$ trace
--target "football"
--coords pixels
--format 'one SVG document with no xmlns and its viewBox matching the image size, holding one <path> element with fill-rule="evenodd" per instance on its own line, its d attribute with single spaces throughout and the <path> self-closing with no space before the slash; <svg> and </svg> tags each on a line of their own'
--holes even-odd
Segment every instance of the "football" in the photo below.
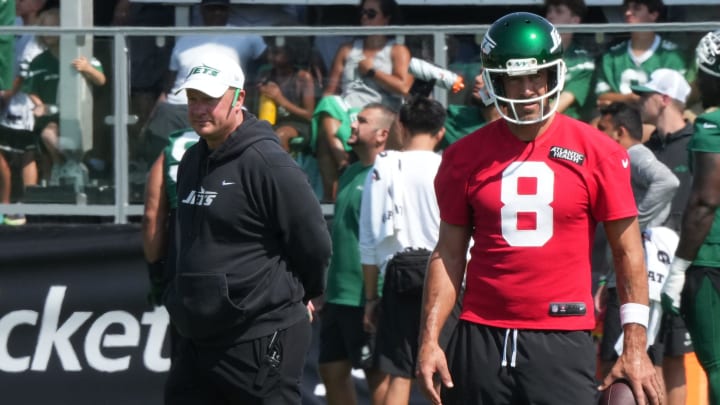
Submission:
<svg viewBox="0 0 720 405">
<path fill-rule="evenodd" d="M 637 404 L 631 388 L 626 380 L 617 380 L 602 392 L 598 405 L 635 405 Z"/>
</svg>

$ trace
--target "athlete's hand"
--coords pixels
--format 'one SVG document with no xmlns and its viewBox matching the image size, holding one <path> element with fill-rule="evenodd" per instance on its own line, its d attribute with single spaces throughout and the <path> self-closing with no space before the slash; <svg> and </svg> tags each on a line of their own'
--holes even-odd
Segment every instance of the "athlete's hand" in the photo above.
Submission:
<svg viewBox="0 0 720 405">
<path fill-rule="evenodd" d="M 310 322 L 312 322 L 314 319 L 315 306 L 314 305 L 311 299 L 310 301 L 308 301 L 306 305 Z"/>
<path fill-rule="evenodd" d="M 417 361 L 416 376 L 420 389 L 423 394 L 433 405 L 441 405 L 440 392 L 442 388 L 441 384 L 448 388 L 452 388 L 453 384 L 451 376 L 449 372 L 445 355 L 437 342 L 422 342 L 419 349 Z M 435 380 L 435 374 L 439 374 L 439 381 Z"/>
<path fill-rule="evenodd" d="M 671 264 L 669 272 L 661 291 L 661 304 L 665 312 L 670 313 L 679 314 L 681 292 L 683 288 L 685 280 L 685 272 L 691 263 L 690 261 L 677 257 L 676 256 Z"/>
<path fill-rule="evenodd" d="M 661 405 L 665 403 L 665 386 L 662 378 L 656 371 L 646 351 L 646 331 L 644 326 L 637 324 L 631 324 L 625 326 L 625 336 L 622 354 L 613 366 L 610 372 L 604 379 L 599 389 L 604 391 L 615 381 L 619 379 L 626 379 L 632 389 L 638 405 Z"/>
<path fill-rule="evenodd" d="M 92 69 L 94 69 L 91 64 L 89 60 L 83 56 L 80 56 L 72 61 L 72 65 L 78 72 L 83 73 L 89 72 Z"/>
<path fill-rule="evenodd" d="M 374 300 L 366 300 L 364 310 L 363 324 L 364 330 L 368 333 L 372 334 L 376 333 L 377 323 L 379 317 L 378 314 L 378 305 L 380 301 L 378 298 Z"/>
<path fill-rule="evenodd" d="M 277 103 L 280 98 L 283 94 L 279 86 L 275 82 L 269 81 L 268 82 L 259 86 L 260 93 L 271 99 Z"/>
<path fill-rule="evenodd" d="M 36 117 L 40 117 L 46 114 L 46 108 L 45 104 L 36 104 L 34 108 L 33 109 L 33 115 Z"/>
</svg>

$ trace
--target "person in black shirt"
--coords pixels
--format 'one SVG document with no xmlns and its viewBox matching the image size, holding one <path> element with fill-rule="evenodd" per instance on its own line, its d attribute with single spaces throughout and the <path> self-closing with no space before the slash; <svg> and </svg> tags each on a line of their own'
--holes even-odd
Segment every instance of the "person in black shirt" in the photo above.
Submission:
<svg viewBox="0 0 720 405">
<path fill-rule="evenodd" d="M 320 206 L 301 169 L 282 148 L 270 125 L 244 110 L 244 74 L 237 62 L 219 55 L 206 55 L 197 61 L 179 90 L 187 93 L 189 122 L 201 139 L 185 153 L 178 169 L 176 238 L 177 250 L 176 274 L 166 293 L 165 302 L 172 321 L 182 337 L 166 386 L 166 404 L 300 404 L 300 383 L 305 356 L 311 341 L 309 300 L 322 294 L 324 289 L 324 273 L 331 251 L 330 237 Z"/>
</svg>

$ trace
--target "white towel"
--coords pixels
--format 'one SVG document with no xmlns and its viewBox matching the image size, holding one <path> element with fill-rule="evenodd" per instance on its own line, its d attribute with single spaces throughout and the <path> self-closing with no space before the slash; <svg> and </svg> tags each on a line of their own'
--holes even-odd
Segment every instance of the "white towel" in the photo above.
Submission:
<svg viewBox="0 0 720 405">
<path fill-rule="evenodd" d="M 679 236 L 672 229 L 665 227 L 653 227 L 646 229 L 643 233 L 643 242 L 645 254 L 645 259 L 648 275 L 650 310 L 647 333 L 647 341 L 649 346 L 655 342 L 659 330 L 663 312 L 660 302 L 660 293 L 668 273 L 670 264 L 672 260 L 679 241 Z M 624 335 L 622 332 L 614 347 L 617 353 L 621 355 L 623 348 L 623 341 Z"/>
<path fill-rule="evenodd" d="M 372 204 L 378 204 L 378 207 L 374 207 L 373 212 L 382 212 L 383 215 L 373 217 L 372 226 L 372 235 L 375 241 L 380 241 L 395 234 L 403 228 L 404 217 L 405 213 L 404 204 L 404 188 L 403 183 L 401 154 L 393 151 L 389 151 L 377 159 L 375 165 L 376 174 L 381 177 L 375 181 L 379 183 L 385 183 L 379 188 L 388 190 L 384 199 L 372 201 Z"/>
</svg>

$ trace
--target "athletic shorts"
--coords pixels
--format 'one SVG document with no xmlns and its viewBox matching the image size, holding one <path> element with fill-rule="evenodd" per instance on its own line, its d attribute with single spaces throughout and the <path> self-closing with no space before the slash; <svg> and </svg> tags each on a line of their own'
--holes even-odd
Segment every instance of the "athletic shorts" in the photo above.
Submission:
<svg viewBox="0 0 720 405">
<path fill-rule="evenodd" d="M 607 288 L 608 294 L 605 315 L 603 322 L 603 333 L 600 345 L 600 360 L 608 362 L 617 360 L 619 356 L 615 350 L 615 346 L 623 331 L 620 318 L 620 305 L 618 293 L 616 288 Z M 652 344 L 648 349 L 648 354 L 654 365 L 658 366 L 662 365 L 662 361 L 663 355 L 671 355 L 663 344 Z M 675 339 L 679 331 L 667 330 L 667 333 L 673 334 L 672 338 Z M 661 330 L 658 336 L 658 340 L 662 332 L 662 325 Z"/>
<path fill-rule="evenodd" d="M 52 123 L 59 124 L 59 113 L 54 114 L 50 114 L 41 116 L 35 118 L 35 123 L 33 131 L 37 134 L 41 134 L 44 129 Z"/>
<path fill-rule="evenodd" d="M 317 151 L 317 139 L 319 128 L 321 115 L 326 114 L 340 121 L 340 126 L 336 135 L 341 141 L 345 150 L 349 152 L 352 148 L 346 143 L 352 132 L 351 125 L 356 119 L 357 115 L 361 109 L 351 107 L 339 96 L 334 95 L 322 97 L 315 108 L 311 122 L 311 127 L 312 135 L 310 143 L 313 153 Z"/>
<path fill-rule="evenodd" d="M 418 351 L 418 341 L 422 302 L 422 295 L 416 295 L 404 296 L 389 288 L 390 283 L 386 282 L 383 287 L 383 293 L 380 304 L 381 308 L 377 330 L 376 348 L 377 364 L 380 370 L 390 375 L 408 378 L 414 378 Z M 462 292 L 444 326 L 439 341 L 441 348 L 445 348 L 458 322 L 461 307 L 462 297 Z"/>
<path fill-rule="evenodd" d="M 595 353 L 593 340 L 590 331 L 555 331 L 511 330 L 491 327 L 460 320 L 446 350 L 448 364 L 454 387 L 450 389 L 443 387 L 441 393 L 442 403 L 463 405 L 550 404 L 596 404 L 599 397 L 595 375 Z"/>
<path fill-rule="evenodd" d="M 259 405 L 301 405 L 300 383 L 305 362 L 305 356 L 310 346 L 312 332 L 309 320 L 306 318 L 286 329 L 278 331 L 274 340 L 272 335 L 229 346 L 198 346 L 185 337 L 178 344 L 178 355 L 173 360 L 165 387 L 165 405 L 224 405 L 228 404 Z M 272 355 L 273 361 L 269 360 L 268 355 Z"/>
<path fill-rule="evenodd" d="M 681 316 L 670 313 L 664 313 L 661 321 L 661 325 L 655 342 L 652 346 L 658 351 L 656 353 L 665 356 L 681 356 L 694 351 L 690 335 Z"/>
<path fill-rule="evenodd" d="M 686 271 L 686 279 L 681 296 L 681 313 L 692 336 L 695 353 L 707 376 L 710 394 L 709 403 L 714 404 L 720 404 L 720 272 L 720 268 L 692 266 Z"/>
<path fill-rule="evenodd" d="M 414 374 L 418 345 L 419 328 L 421 313 L 421 304 L 422 296 L 418 295 L 412 296 L 401 296 L 383 288 L 383 295 L 380 303 L 381 307 L 377 329 L 377 346 L 376 350 L 378 366 L 380 370 L 390 375 L 408 378 L 412 378 Z M 389 284 L 385 283 L 385 287 Z"/>
<path fill-rule="evenodd" d="M 37 148 L 39 138 L 37 136 L 33 131 L 10 128 L 11 127 L 0 126 L 0 145 L 12 148 L 18 151 L 27 151 L 36 150 Z"/>
<path fill-rule="evenodd" d="M 367 354 L 363 356 L 362 349 L 366 344 L 374 346 L 371 341 L 375 337 L 364 331 L 363 325 L 364 307 L 358 307 L 328 303 L 325 303 L 320 316 L 320 337 L 319 364 L 349 360 L 354 368 L 362 368 L 368 364 L 365 362 Z"/>
</svg>

